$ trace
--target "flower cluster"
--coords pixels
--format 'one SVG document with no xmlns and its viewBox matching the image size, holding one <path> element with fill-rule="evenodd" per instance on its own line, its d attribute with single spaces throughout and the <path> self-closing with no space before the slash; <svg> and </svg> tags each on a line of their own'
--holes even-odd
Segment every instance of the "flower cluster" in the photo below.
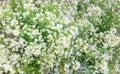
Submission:
<svg viewBox="0 0 120 74">
<path fill-rule="evenodd" d="M 120 52 L 120 37 L 118 32 L 119 20 L 120 11 L 119 10 L 120 4 L 119 0 L 111 0 L 113 1 L 111 4 L 110 0 L 105 1 L 103 0 L 99 0 L 94 2 L 93 0 L 41 0 L 8 0 L 5 4 L 1 4 L 0 7 L 0 73 L 11 74 L 67 74 L 109 74 L 116 73 L 116 74 L 120 73 L 120 62 L 119 58 Z"/>
</svg>

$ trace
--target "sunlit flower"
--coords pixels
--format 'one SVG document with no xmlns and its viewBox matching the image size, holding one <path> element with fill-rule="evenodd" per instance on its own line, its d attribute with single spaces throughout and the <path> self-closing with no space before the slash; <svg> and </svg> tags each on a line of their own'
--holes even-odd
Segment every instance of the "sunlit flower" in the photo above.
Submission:
<svg viewBox="0 0 120 74">
<path fill-rule="evenodd" d="M 12 19 L 11 24 L 11 26 L 14 26 L 18 24 L 18 21 L 14 19 Z"/>
</svg>

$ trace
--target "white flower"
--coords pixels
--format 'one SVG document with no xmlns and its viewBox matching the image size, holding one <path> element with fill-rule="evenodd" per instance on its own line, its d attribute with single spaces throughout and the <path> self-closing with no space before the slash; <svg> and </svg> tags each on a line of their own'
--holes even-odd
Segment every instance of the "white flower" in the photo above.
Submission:
<svg viewBox="0 0 120 74">
<path fill-rule="evenodd" d="M 31 3 L 35 1 L 33 0 L 29 0 Z"/>
<path fill-rule="evenodd" d="M 0 34 L 0 37 L 3 38 L 6 36 L 4 34 Z"/>
<path fill-rule="evenodd" d="M 12 19 L 11 24 L 11 26 L 14 26 L 18 24 L 18 21 L 16 19 Z"/>
<path fill-rule="evenodd" d="M 116 34 L 117 32 L 116 28 L 111 28 L 110 33 L 112 34 Z"/>
<path fill-rule="evenodd" d="M 66 36 L 62 37 L 61 38 L 61 44 L 65 47 L 69 48 L 71 38 L 69 37 L 64 37 Z"/>
<path fill-rule="evenodd" d="M 65 68 L 69 68 L 70 66 L 70 64 L 65 64 Z"/>
<path fill-rule="evenodd" d="M 19 29 L 15 29 L 13 32 L 14 35 L 17 36 L 18 36 L 20 32 L 19 33 Z"/>
<path fill-rule="evenodd" d="M 107 42 L 107 44 L 105 42 L 105 45 L 109 45 L 109 46 L 113 47 L 118 45 L 120 42 L 120 37 L 119 36 L 115 36 L 112 32 L 112 34 L 109 34 L 105 35 L 105 39 Z"/>
<path fill-rule="evenodd" d="M 38 4 L 42 3 L 42 0 L 37 0 L 37 2 Z"/>
<path fill-rule="evenodd" d="M 30 12 L 28 11 L 27 11 L 23 13 L 23 17 L 24 17 L 28 16 Z"/>
<path fill-rule="evenodd" d="M 19 38 L 19 43 L 22 44 L 24 44 L 22 43 L 26 41 L 22 38 Z"/>
<path fill-rule="evenodd" d="M 0 44 L 0 49 L 3 49 L 5 46 L 4 45 Z"/>
<path fill-rule="evenodd" d="M 80 68 L 80 62 L 76 61 L 74 63 L 73 69 L 76 70 L 79 68 Z"/>
<path fill-rule="evenodd" d="M 31 54 L 36 55 L 34 56 L 39 56 L 40 54 L 40 50 L 38 49 L 32 49 Z"/>
<path fill-rule="evenodd" d="M 101 31 L 99 34 L 100 37 L 103 37 L 104 35 L 103 31 L 102 33 Z"/>
<path fill-rule="evenodd" d="M 92 5 L 88 7 L 87 12 L 88 12 L 87 15 L 91 17 L 91 16 L 95 15 L 96 16 L 101 16 L 102 10 L 101 8 L 97 6 Z"/>
<path fill-rule="evenodd" d="M 94 71 L 93 74 L 97 74 L 98 73 L 99 74 L 99 71 Z"/>
<path fill-rule="evenodd" d="M 5 74 L 6 73 L 9 71 L 12 72 L 13 70 L 12 66 L 8 64 L 1 65 L 4 67 Z"/>
<path fill-rule="evenodd" d="M 92 24 L 91 26 L 91 30 L 92 32 L 96 32 L 96 30 L 94 26 Z"/>
<path fill-rule="evenodd" d="M 103 48 L 108 48 L 109 44 L 108 46 L 108 43 L 103 43 Z"/>
<path fill-rule="evenodd" d="M 109 72 L 108 63 L 104 61 L 103 64 L 102 69 L 104 74 L 109 74 Z"/>
</svg>

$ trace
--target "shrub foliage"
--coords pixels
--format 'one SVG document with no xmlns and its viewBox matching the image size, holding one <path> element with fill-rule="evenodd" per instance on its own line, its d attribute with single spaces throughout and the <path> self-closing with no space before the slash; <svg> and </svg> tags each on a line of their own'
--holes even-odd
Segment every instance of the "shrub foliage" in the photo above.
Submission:
<svg viewBox="0 0 120 74">
<path fill-rule="evenodd" d="M 120 1 L 118 0 L 9 0 L 5 2 L 3 2 L 0 6 L 0 73 L 3 74 L 119 74 L 120 72 L 120 35 L 119 37 L 120 31 Z"/>
</svg>

